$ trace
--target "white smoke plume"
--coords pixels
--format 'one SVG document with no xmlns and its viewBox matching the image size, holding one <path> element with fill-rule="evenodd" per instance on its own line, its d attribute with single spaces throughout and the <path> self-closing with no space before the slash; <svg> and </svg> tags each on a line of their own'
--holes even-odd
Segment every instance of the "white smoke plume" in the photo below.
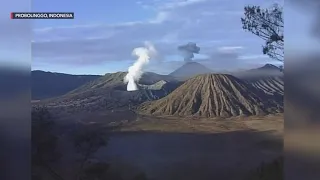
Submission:
<svg viewBox="0 0 320 180">
<path fill-rule="evenodd" d="M 136 82 L 138 82 L 141 77 L 142 76 L 144 67 L 149 63 L 150 58 L 156 55 L 156 50 L 153 45 L 149 42 L 145 42 L 145 47 L 143 47 L 135 48 L 132 53 L 132 54 L 138 56 L 138 58 L 134 64 L 128 68 L 128 74 L 125 76 L 124 81 L 125 83 L 129 83 L 127 85 L 127 91 L 134 91 L 138 90 L 138 86 L 137 86 Z"/>
<path fill-rule="evenodd" d="M 194 58 L 194 53 L 198 54 L 200 50 L 200 47 L 197 46 L 196 43 L 190 42 L 188 44 L 179 46 L 178 49 L 181 52 L 185 62 L 189 62 L 193 60 L 191 59 Z"/>
</svg>

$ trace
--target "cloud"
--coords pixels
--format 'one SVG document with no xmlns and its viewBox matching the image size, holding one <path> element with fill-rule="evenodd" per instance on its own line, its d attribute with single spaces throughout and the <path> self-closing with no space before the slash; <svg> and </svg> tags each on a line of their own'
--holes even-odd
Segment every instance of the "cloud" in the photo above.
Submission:
<svg viewBox="0 0 320 180">
<path fill-rule="evenodd" d="M 232 3 L 228 1 L 216 0 L 172 0 L 152 1 L 142 0 L 136 2 L 138 5 L 152 9 L 156 12 L 155 16 L 143 21 L 127 22 L 122 22 L 111 24 L 87 24 L 67 27 L 49 27 L 34 30 L 34 40 L 32 44 L 32 51 L 36 64 L 49 64 L 54 63 L 65 64 L 77 66 L 88 65 L 98 65 L 107 62 L 113 62 L 126 61 L 132 59 L 131 53 L 134 48 L 143 45 L 143 42 L 147 40 L 154 44 L 159 54 L 158 59 L 164 61 L 169 56 L 178 54 L 176 46 L 190 42 L 195 42 L 201 49 L 201 54 L 210 55 L 219 48 L 223 50 L 228 51 L 237 49 L 249 54 L 259 54 L 261 50 L 260 44 L 262 44 L 261 40 L 250 34 L 242 30 L 240 18 L 243 11 L 243 7 L 247 4 L 253 3 L 258 5 L 266 2 L 263 0 L 242 0 Z M 246 47 L 245 50 L 238 47 Z"/>
<path fill-rule="evenodd" d="M 228 51 L 226 52 L 231 51 L 241 50 L 245 48 L 242 46 L 223 46 L 225 47 L 220 47 L 218 50 L 223 52 Z"/>
<path fill-rule="evenodd" d="M 205 2 L 208 0 L 176 0 L 178 1 L 173 1 L 164 3 L 161 7 L 160 5 L 160 9 L 175 9 L 181 7 L 190 6 L 188 5 L 196 4 L 200 2 Z"/>
</svg>

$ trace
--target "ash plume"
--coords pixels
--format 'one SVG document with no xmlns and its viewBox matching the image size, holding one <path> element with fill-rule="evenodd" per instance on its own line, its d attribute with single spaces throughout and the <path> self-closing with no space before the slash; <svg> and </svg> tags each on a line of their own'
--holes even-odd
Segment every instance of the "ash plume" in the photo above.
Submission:
<svg viewBox="0 0 320 180">
<path fill-rule="evenodd" d="M 156 55 L 156 50 L 152 44 L 148 42 L 145 42 L 145 47 L 143 47 L 135 48 L 132 53 L 132 54 L 137 56 L 138 58 L 133 65 L 128 68 L 128 73 L 125 77 L 123 82 L 128 83 L 127 86 L 127 91 L 134 91 L 138 90 L 138 87 L 136 83 L 141 77 L 142 76 L 144 67 L 148 64 L 151 57 Z"/>
<path fill-rule="evenodd" d="M 181 53 L 184 58 L 185 63 L 186 62 L 188 62 L 192 61 L 192 58 L 194 58 L 194 54 L 198 54 L 200 50 L 200 47 L 197 46 L 196 43 L 190 42 L 188 44 L 179 46 L 178 49 Z"/>
</svg>

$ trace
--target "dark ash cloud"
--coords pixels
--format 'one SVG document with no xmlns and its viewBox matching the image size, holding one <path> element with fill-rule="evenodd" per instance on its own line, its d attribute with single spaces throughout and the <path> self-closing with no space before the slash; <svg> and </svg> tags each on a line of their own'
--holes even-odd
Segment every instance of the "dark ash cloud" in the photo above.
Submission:
<svg viewBox="0 0 320 180">
<path fill-rule="evenodd" d="M 189 62 L 193 60 L 191 59 L 194 58 L 194 54 L 199 54 L 200 50 L 200 47 L 197 46 L 196 43 L 190 42 L 188 44 L 179 46 L 178 48 L 179 52 L 181 52 L 185 62 Z"/>
</svg>

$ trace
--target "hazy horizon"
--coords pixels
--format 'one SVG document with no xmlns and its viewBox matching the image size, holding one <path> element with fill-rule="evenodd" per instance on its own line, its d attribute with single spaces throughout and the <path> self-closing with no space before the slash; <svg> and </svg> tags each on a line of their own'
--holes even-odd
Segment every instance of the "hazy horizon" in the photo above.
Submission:
<svg viewBox="0 0 320 180">
<path fill-rule="evenodd" d="M 265 63 L 267 64 L 263 64 L 256 66 L 248 68 L 237 69 L 231 70 L 214 70 L 210 68 L 213 72 L 214 73 L 230 73 L 235 72 L 248 70 L 256 68 L 263 67 L 264 65 L 271 64 L 276 66 L 278 67 L 280 66 L 275 63 Z M 50 71 L 39 69 L 33 69 L 30 71 L 38 71 L 54 73 L 66 74 L 73 75 L 100 75 L 100 76 L 104 75 L 108 73 L 127 72 L 127 70 L 121 71 L 106 72 L 101 74 L 92 74 L 80 73 L 76 73 L 70 74 L 72 73 L 62 72 Z M 167 75 L 171 73 L 171 72 L 165 74 L 159 73 L 156 74 L 164 75 Z M 146 70 L 146 72 L 150 72 L 157 73 L 155 72 Z M 199 63 L 201 64 L 201 62 L 193 61 Z M 183 65 L 182 63 L 181 67 Z"/>
</svg>

